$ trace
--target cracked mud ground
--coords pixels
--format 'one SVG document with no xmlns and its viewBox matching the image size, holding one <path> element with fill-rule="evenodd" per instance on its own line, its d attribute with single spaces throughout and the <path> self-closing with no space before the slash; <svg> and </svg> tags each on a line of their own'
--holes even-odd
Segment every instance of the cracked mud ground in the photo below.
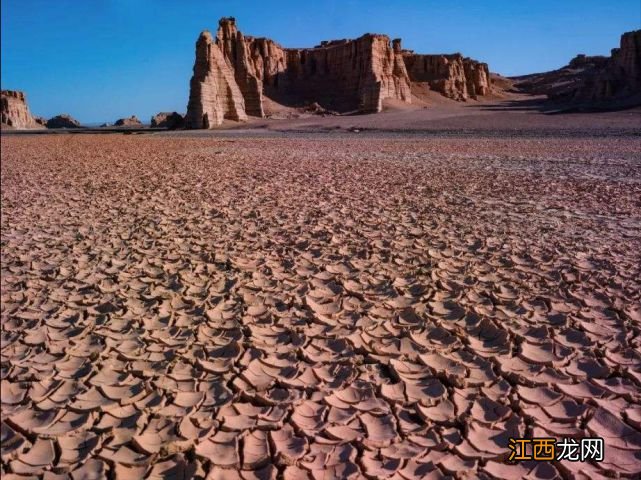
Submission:
<svg viewBox="0 0 641 480">
<path fill-rule="evenodd" d="M 568 138 L 411 138 L 367 136 L 221 139 L 154 136 L 62 136 L 2 137 L 2 426 L 1 471 L 3 479 L 193 478 L 234 479 L 597 478 L 619 476 L 634 478 L 641 472 L 641 162 L 638 137 Z M 576 438 L 599 436 L 606 440 L 603 463 L 505 463 L 509 436 Z"/>
</svg>

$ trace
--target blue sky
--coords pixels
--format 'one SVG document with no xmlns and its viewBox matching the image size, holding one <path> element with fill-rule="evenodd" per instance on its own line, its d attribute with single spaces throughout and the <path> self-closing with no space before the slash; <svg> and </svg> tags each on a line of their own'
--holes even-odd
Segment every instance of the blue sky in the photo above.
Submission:
<svg viewBox="0 0 641 480">
<path fill-rule="evenodd" d="M 83 122 L 103 122 L 134 114 L 145 120 L 158 111 L 185 111 L 196 37 L 202 29 L 215 30 L 220 16 L 235 16 L 240 29 L 246 34 L 271 37 L 286 47 L 309 47 L 326 39 L 353 38 L 370 31 L 403 38 L 403 46 L 421 53 L 448 53 L 456 51 L 489 63 L 491 70 L 508 76 L 554 69 L 564 65 L 577 53 L 607 55 L 618 43 L 621 32 L 641 28 L 641 0 L 396 0 L 232 1 L 198 0 L 1 0 L 1 88 L 26 91 L 32 113 L 47 117 L 67 112 Z"/>
</svg>

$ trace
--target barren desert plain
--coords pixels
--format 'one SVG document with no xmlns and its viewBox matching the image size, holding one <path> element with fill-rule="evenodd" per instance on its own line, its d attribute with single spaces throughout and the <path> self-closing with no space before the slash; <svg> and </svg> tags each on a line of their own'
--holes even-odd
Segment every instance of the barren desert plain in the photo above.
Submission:
<svg viewBox="0 0 641 480">
<path fill-rule="evenodd" d="M 1 335 L 2 479 L 91 479 L 150 478 L 271 479 L 604 478 L 640 478 L 641 465 L 641 141 L 639 109 L 599 114 L 546 115 L 512 108 L 500 102 L 493 106 L 401 112 L 267 122 L 240 129 L 134 135 L 2 135 L 2 331 Z M 509 461 L 508 438 L 604 439 L 603 461 Z"/>
</svg>

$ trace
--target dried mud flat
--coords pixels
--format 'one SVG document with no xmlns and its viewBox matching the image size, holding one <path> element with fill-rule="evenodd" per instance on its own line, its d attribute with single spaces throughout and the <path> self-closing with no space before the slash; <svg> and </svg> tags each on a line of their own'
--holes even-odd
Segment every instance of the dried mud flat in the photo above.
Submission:
<svg viewBox="0 0 641 480">
<path fill-rule="evenodd" d="M 439 138 L 315 137 L 223 139 L 150 136 L 2 136 L 2 424 L 1 471 L 3 479 L 194 478 L 226 479 L 435 478 L 568 478 L 637 477 L 641 471 L 641 163 L 638 137 L 592 138 Z M 603 463 L 505 463 L 509 436 L 569 438 L 603 436 L 606 447 Z"/>
</svg>

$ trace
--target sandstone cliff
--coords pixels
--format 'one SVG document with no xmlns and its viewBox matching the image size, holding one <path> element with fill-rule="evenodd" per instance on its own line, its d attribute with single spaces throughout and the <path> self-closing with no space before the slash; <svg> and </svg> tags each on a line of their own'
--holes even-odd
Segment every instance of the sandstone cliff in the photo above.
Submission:
<svg viewBox="0 0 641 480">
<path fill-rule="evenodd" d="M 232 68 L 227 62 L 219 46 L 213 39 L 210 32 L 204 31 L 200 36 L 196 45 L 196 58 L 190 85 L 190 94 L 185 123 L 187 128 L 209 128 L 222 123 L 224 119 L 243 121 L 247 119 L 244 99 L 234 77 L 234 72 Z"/>
<path fill-rule="evenodd" d="M 355 40 L 324 42 L 313 48 L 300 49 L 284 48 L 272 40 L 264 38 L 245 37 L 237 28 L 234 18 L 222 18 L 219 23 L 217 42 L 229 64 L 233 68 L 236 81 L 243 95 L 247 114 L 260 117 L 264 116 L 263 96 L 267 96 L 281 103 L 294 105 L 315 102 L 326 108 L 341 111 L 358 110 L 364 112 L 374 112 L 382 110 L 382 99 L 395 98 L 409 102 L 411 98 L 408 78 L 400 51 L 400 40 L 396 40 L 393 47 L 387 36 L 367 34 Z"/>
<path fill-rule="evenodd" d="M 529 93 L 547 95 L 551 102 L 562 106 L 603 109 L 627 107 L 641 105 L 641 29 L 621 35 L 620 48 L 613 49 L 610 57 L 578 55 L 566 66 L 552 71 L 513 78 L 516 88 Z"/>
<path fill-rule="evenodd" d="M 185 121 L 187 128 L 209 128 L 219 124 L 225 119 L 245 120 L 247 116 L 266 117 L 266 105 L 277 104 L 295 108 L 317 103 L 322 109 L 339 112 L 381 112 L 385 99 L 393 99 L 408 103 L 412 101 L 411 82 L 426 84 L 444 95 L 457 100 L 486 95 L 492 90 L 488 65 L 459 55 L 418 55 L 401 50 L 401 39 L 390 40 L 387 35 L 367 34 L 352 40 L 325 41 L 313 48 L 285 48 L 270 39 L 245 36 L 238 29 L 234 18 L 221 18 L 215 38 L 208 32 L 203 32 L 196 43 L 196 58 L 190 86 L 190 96 Z"/>
<path fill-rule="evenodd" d="M 223 119 L 244 120 L 247 114 L 260 117 L 265 116 L 265 96 L 285 105 L 300 106 L 315 102 L 328 109 L 339 111 L 381 112 L 383 99 L 392 98 L 411 103 L 410 82 L 401 53 L 400 40 L 391 41 L 386 35 L 367 34 L 357 39 L 325 42 L 314 48 L 286 49 L 270 39 L 246 37 L 239 31 L 233 18 L 222 18 L 215 40 L 205 31 L 198 40 L 186 122 L 188 128 L 207 128 L 221 123 Z"/>
<path fill-rule="evenodd" d="M 612 50 L 610 58 L 594 77 L 588 77 L 573 95 L 573 100 L 588 101 L 598 101 L 623 99 L 627 97 L 633 97 L 641 103 L 641 29 L 630 32 L 624 33 L 620 40 L 620 47 Z"/>
<path fill-rule="evenodd" d="M 491 90 L 491 84 L 489 68 L 487 63 L 480 62 L 470 58 L 464 58 L 463 61 L 468 95 L 474 98 L 480 96 L 484 96 L 489 94 Z"/>
<path fill-rule="evenodd" d="M 491 88 L 490 74 L 488 65 L 463 56 L 458 53 L 447 55 L 431 55 L 417 54 L 407 50 L 403 52 L 403 57 L 411 82 L 416 83 L 426 83 L 432 90 L 436 91 L 449 98 L 456 100 L 464 100 L 490 94 Z"/>
<path fill-rule="evenodd" d="M 462 55 L 458 54 L 446 55 L 427 55 L 415 54 L 410 51 L 403 51 L 403 58 L 411 81 L 415 83 L 427 83 L 432 90 L 436 91 L 449 98 L 456 100 L 465 100 L 467 97 L 467 85 Z"/>
<path fill-rule="evenodd" d="M 18 129 L 28 129 L 43 128 L 43 125 L 36 120 L 31 114 L 27 105 L 25 94 L 19 91 L 2 90 L 0 101 L 1 106 L 0 111 L 0 118 L 2 126 Z"/>
</svg>

